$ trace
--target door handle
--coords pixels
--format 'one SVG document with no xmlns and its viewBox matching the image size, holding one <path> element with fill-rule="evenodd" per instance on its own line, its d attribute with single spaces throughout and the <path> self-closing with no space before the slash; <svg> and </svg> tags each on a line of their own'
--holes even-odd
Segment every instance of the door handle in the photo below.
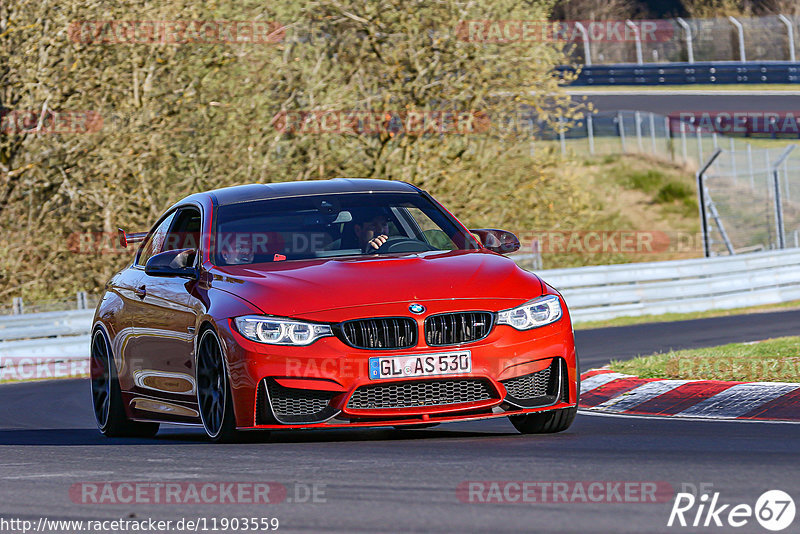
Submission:
<svg viewBox="0 0 800 534">
<path fill-rule="evenodd" d="M 139 297 L 140 299 L 144 299 L 146 295 L 146 287 L 147 286 L 143 285 L 138 288 L 134 288 L 134 292 L 138 298 Z"/>
</svg>

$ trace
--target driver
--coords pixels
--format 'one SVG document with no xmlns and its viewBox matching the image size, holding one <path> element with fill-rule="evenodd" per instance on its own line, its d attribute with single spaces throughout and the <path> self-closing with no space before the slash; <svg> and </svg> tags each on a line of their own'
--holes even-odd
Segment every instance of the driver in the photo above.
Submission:
<svg viewBox="0 0 800 534">
<path fill-rule="evenodd" d="M 226 265 L 253 264 L 255 253 L 251 234 L 244 232 L 237 232 L 224 236 L 228 239 L 221 238 L 219 246 L 221 255 Z"/>
<path fill-rule="evenodd" d="M 389 228 L 388 227 L 388 219 L 382 211 L 376 211 L 363 218 L 363 222 L 354 224 L 353 229 L 358 239 L 359 245 L 362 251 L 367 252 L 373 252 L 379 249 L 388 239 Z"/>
</svg>

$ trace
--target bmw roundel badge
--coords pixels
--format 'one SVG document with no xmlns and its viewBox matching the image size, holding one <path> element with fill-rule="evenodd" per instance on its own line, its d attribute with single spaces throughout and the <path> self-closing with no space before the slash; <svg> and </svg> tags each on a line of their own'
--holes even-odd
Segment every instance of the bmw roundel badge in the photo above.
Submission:
<svg viewBox="0 0 800 534">
<path fill-rule="evenodd" d="M 416 303 L 409 305 L 409 311 L 415 314 L 423 314 L 426 309 L 423 305 Z"/>
</svg>

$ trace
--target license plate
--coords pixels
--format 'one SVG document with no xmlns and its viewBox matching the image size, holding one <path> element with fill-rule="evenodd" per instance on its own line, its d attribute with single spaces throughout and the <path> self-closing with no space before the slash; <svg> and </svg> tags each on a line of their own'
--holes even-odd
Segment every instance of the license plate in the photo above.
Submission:
<svg viewBox="0 0 800 534">
<path fill-rule="evenodd" d="M 403 378 L 411 377 L 467 373 L 471 372 L 471 351 L 458 351 L 444 353 L 382 357 L 375 357 L 369 358 L 369 379 Z"/>
</svg>

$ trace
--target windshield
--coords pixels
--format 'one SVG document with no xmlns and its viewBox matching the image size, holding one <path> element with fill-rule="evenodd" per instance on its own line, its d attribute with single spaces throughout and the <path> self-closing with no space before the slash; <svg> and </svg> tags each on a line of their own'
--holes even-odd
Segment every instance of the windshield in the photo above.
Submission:
<svg viewBox="0 0 800 534">
<path fill-rule="evenodd" d="M 349 193 L 272 199 L 220 206 L 218 210 L 213 250 L 216 264 L 222 266 L 358 255 L 391 254 L 478 248 L 474 239 L 424 196 L 416 193 Z"/>
</svg>

